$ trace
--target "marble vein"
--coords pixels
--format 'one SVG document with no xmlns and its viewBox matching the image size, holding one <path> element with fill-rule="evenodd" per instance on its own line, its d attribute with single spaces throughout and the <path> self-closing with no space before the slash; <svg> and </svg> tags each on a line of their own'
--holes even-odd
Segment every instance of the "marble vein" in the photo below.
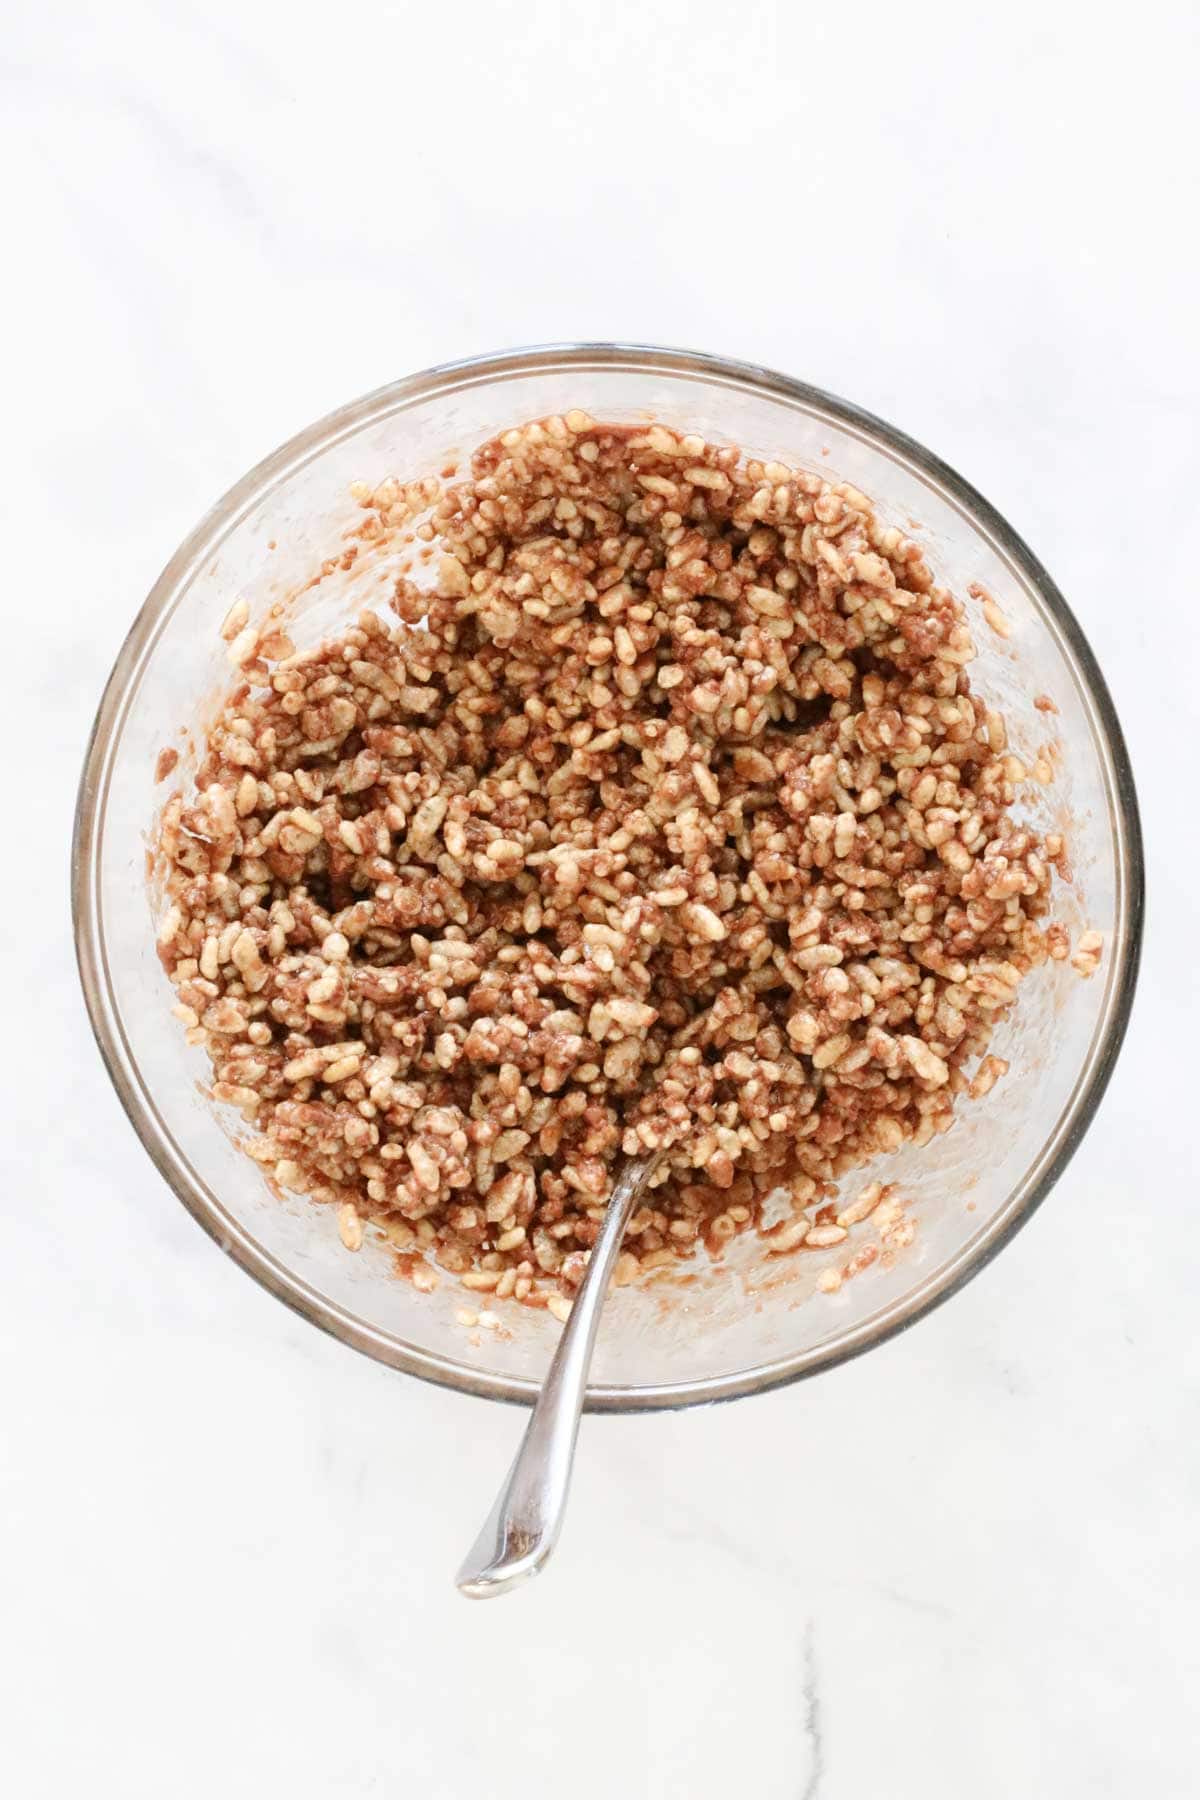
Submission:
<svg viewBox="0 0 1200 1800">
<path fill-rule="evenodd" d="M 802 1683 L 803 1712 L 801 1724 L 810 1750 L 809 1772 L 798 1800 L 819 1800 L 820 1788 L 825 1771 L 825 1750 L 819 1668 L 816 1653 L 814 1624 L 811 1618 L 807 1622 L 803 1642 Z"/>
</svg>

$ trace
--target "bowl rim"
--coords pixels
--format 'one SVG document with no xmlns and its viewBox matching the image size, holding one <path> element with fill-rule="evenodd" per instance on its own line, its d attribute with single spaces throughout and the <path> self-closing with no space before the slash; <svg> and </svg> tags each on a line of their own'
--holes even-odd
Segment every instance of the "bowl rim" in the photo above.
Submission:
<svg viewBox="0 0 1200 1800">
<path fill-rule="evenodd" d="M 1040 1157 L 991 1222 L 969 1246 L 898 1300 L 822 1346 L 733 1374 L 647 1387 L 595 1384 L 587 1394 L 588 1411 L 627 1412 L 673 1409 L 769 1391 L 836 1366 L 889 1340 L 940 1306 L 992 1261 L 1045 1200 L 1082 1140 L 1107 1088 L 1128 1024 L 1137 982 L 1145 905 L 1144 855 L 1136 791 L 1125 741 L 1105 679 L 1071 608 L 1039 559 L 996 509 L 940 457 L 869 411 L 814 386 L 756 364 L 695 351 L 618 341 L 539 344 L 443 363 L 371 391 L 315 421 L 258 463 L 211 507 L 166 564 L 130 627 L 105 686 L 87 742 L 76 805 L 71 860 L 71 899 L 77 963 L 93 1035 L 122 1107 L 149 1156 L 178 1199 L 220 1247 L 269 1292 L 310 1322 L 373 1359 L 456 1391 L 528 1405 L 538 1393 L 537 1382 L 478 1370 L 451 1358 L 402 1343 L 320 1294 L 259 1245 L 201 1180 L 170 1137 L 123 1032 L 108 970 L 97 876 L 111 760 L 138 681 L 167 618 L 204 562 L 270 488 L 345 437 L 414 403 L 460 388 L 522 375 L 616 365 L 754 391 L 797 404 L 912 466 L 961 512 L 1031 589 L 1071 654 L 1108 767 L 1116 872 L 1115 927 L 1106 1004 L 1070 1098 Z"/>
</svg>

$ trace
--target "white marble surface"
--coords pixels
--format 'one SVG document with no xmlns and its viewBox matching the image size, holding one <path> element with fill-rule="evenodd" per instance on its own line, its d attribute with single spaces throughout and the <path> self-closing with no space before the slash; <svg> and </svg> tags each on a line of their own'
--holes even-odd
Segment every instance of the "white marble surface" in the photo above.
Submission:
<svg viewBox="0 0 1200 1800">
<path fill-rule="evenodd" d="M 1059 7 L 459 4 L 456 8 L 21 4 L 4 15 L 0 164 L 6 202 L 3 623 L 22 651 L 6 709 L 16 850 L 3 883 L 5 1238 L 0 1270 L 4 1450 L 0 1463 L 0 1785 L 15 1797 L 491 1795 L 786 1800 L 1065 1800 L 1194 1794 L 1200 1472 L 1192 937 L 1199 867 L 1194 827 L 1196 409 L 1195 12 L 1151 0 L 1113 28 Z M 396 1377 L 319 1337 L 226 1263 L 169 1196 L 128 1129 L 93 1051 L 73 969 L 65 881 L 74 786 L 94 703 L 126 626 L 162 562 L 212 498 L 271 446 L 343 399 L 429 362 L 513 343 L 595 335 L 721 348 L 804 375 L 895 420 L 958 466 L 1022 529 L 1070 596 L 1110 677 L 1140 776 L 1152 899 L 1142 988 L 1126 1050 L 1101 1116 L 1050 1203 L 983 1278 L 911 1334 L 835 1374 L 773 1397 L 682 1416 L 585 1422 L 573 1515 L 554 1569 L 528 1593 L 482 1609 L 457 1599 L 449 1579 L 513 1443 L 519 1416 Z"/>
</svg>

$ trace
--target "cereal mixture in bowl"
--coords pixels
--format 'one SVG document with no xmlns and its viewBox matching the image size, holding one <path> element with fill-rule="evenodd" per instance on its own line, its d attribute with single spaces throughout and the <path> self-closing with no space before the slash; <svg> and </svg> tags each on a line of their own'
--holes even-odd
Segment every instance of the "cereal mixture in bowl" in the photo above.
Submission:
<svg viewBox="0 0 1200 1800">
<path fill-rule="evenodd" d="M 366 612 L 339 638 L 297 655 L 278 621 L 256 627 L 239 604 L 224 627 L 240 677 L 209 737 L 194 792 L 167 801 L 158 838 L 168 897 L 158 943 L 189 1037 L 211 1055 L 215 1098 L 238 1108 L 253 1134 L 247 1147 L 280 1186 L 337 1207 L 343 1242 L 357 1249 L 368 1222 L 385 1232 L 417 1286 L 434 1285 L 436 1264 L 472 1288 L 563 1313 L 597 1233 L 616 1160 L 659 1151 L 650 1199 L 631 1222 L 615 1279 L 623 1283 L 754 1230 L 773 1254 L 833 1248 L 888 1195 L 877 1181 L 838 1201 L 840 1180 L 876 1156 L 947 1130 L 960 1099 L 984 1095 L 1005 1069 L 988 1040 L 1032 968 L 1072 954 L 1066 930 L 1049 919 L 1053 879 L 1069 877 L 1062 837 L 1036 835 L 1010 812 L 1028 772 L 1007 749 L 1004 718 L 970 689 L 972 645 L 963 610 L 908 541 L 854 488 L 667 429 L 604 424 L 573 412 L 513 428 L 474 453 L 468 478 L 363 489 L 357 549 L 410 543 L 414 568 L 396 581 L 393 619 Z M 1082 974 L 1096 968 L 1101 944 L 1087 932 L 1074 953 Z"/>
</svg>

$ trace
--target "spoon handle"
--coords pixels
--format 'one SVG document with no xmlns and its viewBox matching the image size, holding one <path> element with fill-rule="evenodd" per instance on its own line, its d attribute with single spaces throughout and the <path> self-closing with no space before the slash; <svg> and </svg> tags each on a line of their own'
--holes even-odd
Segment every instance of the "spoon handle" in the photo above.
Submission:
<svg viewBox="0 0 1200 1800">
<path fill-rule="evenodd" d="M 555 1546 L 564 1515 L 580 1417 L 599 1320 L 626 1225 L 657 1159 L 647 1156 L 626 1163 L 613 1186 L 599 1235 L 520 1446 L 494 1506 L 455 1578 L 460 1592 L 474 1599 L 496 1596 L 539 1571 Z"/>
</svg>

